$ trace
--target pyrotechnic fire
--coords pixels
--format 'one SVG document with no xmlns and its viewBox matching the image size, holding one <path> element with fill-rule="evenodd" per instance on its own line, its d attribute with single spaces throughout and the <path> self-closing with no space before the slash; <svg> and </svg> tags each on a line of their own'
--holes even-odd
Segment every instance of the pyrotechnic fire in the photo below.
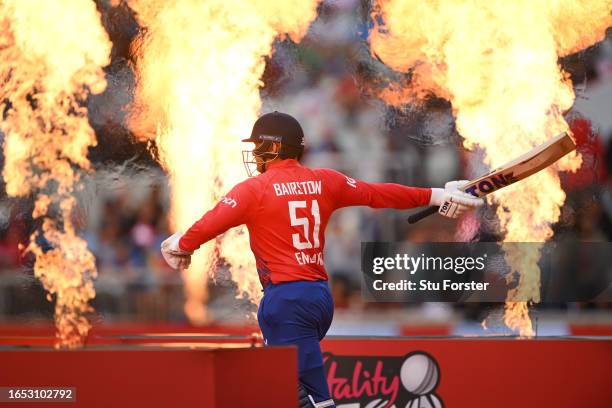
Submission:
<svg viewBox="0 0 612 408">
<path fill-rule="evenodd" d="M 573 105 L 574 97 L 571 81 L 558 65 L 558 58 L 589 46 L 602 38 L 607 27 L 612 25 L 610 0 L 571 0 L 561 1 L 539 0 L 469 2 L 460 0 L 430 1 L 380 0 L 378 13 L 384 22 L 384 30 L 373 30 L 371 40 L 372 51 L 396 71 L 412 71 L 412 80 L 408 87 L 385 97 L 390 102 L 406 102 L 416 100 L 431 92 L 452 102 L 457 128 L 467 148 L 481 147 L 486 155 L 486 163 L 494 167 L 569 128 L 562 115 Z M 552 236 L 551 224 L 558 220 L 565 197 L 557 171 L 578 169 L 581 159 L 573 153 L 557 165 L 496 194 L 492 197 L 500 204 L 497 213 L 508 242 L 543 242 Z M 525 336 L 532 336 L 534 332 L 528 315 L 527 302 L 517 300 L 539 301 L 539 246 L 527 251 L 523 245 L 520 250 L 507 252 L 506 257 L 513 270 L 520 274 L 519 286 L 507 296 L 505 323 Z"/>
<path fill-rule="evenodd" d="M 171 176 L 172 194 L 171 216 L 175 229 L 185 230 L 219 200 L 223 193 L 245 177 L 240 154 L 240 139 L 249 134 L 261 106 L 259 94 L 260 78 L 264 69 L 264 57 L 271 54 L 273 41 L 279 35 L 287 34 L 295 41 L 300 40 L 315 15 L 317 1 L 221 0 L 200 1 L 192 0 L 130 0 L 129 5 L 136 11 L 139 23 L 145 29 L 134 47 L 137 57 L 136 71 L 138 83 L 129 127 L 142 139 L 156 139 L 161 162 Z M 187 300 L 184 310 L 192 322 L 201 323 L 206 320 L 206 276 L 213 273 L 218 256 L 223 257 L 230 266 L 232 277 L 237 282 L 240 296 L 247 296 L 257 304 L 261 294 L 245 228 L 240 228 L 229 232 L 219 240 L 205 244 L 195 255 L 190 269 L 184 272 Z"/>
<path fill-rule="evenodd" d="M 87 148 L 96 144 L 95 135 L 88 123 L 85 100 L 89 92 L 96 93 L 103 91 L 106 85 L 101 67 L 108 65 L 111 44 L 102 26 L 94 2 L 75 0 L 52 1 L 0 0 L 0 98 L 4 117 L 0 125 L 6 137 L 4 148 L 6 162 L 3 171 L 7 192 L 11 196 L 34 196 L 36 200 L 33 217 L 41 222 L 41 228 L 32 234 L 27 249 L 36 255 L 34 272 L 47 291 L 49 300 L 55 299 L 55 321 L 57 329 L 58 347 L 75 347 L 80 345 L 91 327 L 84 314 L 90 310 L 89 302 L 95 295 L 93 283 L 96 273 L 94 257 L 88 249 L 85 241 L 78 236 L 73 222 L 76 201 L 72 194 L 79 181 L 81 171 L 88 170 Z"/>
</svg>

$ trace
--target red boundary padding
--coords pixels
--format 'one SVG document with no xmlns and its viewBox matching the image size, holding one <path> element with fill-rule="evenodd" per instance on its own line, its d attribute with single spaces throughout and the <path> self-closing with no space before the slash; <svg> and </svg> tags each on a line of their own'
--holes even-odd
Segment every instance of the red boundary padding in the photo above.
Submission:
<svg viewBox="0 0 612 408">
<path fill-rule="evenodd" d="M 208 350 L 108 347 L 67 351 L 49 350 L 0 350 L 0 385 L 22 387 L 75 387 L 77 402 L 73 403 L 30 402 L 26 403 L 0 403 L 2 407 L 105 407 L 144 407 L 148 408 L 185 407 L 206 407 L 214 408 L 237 407 L 292 407 L 296 405 L 297 391 L 297 361 L 295 347 L 278 347 Z"/>
</svg>

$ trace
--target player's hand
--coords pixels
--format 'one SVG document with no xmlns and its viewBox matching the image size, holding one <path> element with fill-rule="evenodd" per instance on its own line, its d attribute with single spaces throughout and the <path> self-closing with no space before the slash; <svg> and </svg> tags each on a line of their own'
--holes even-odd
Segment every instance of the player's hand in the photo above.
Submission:
<svg viewBox="0 0 612 408">
<path fill-rule="evenodd" d="M 484 204 L 484 200 L 463 191 L 459 189 L 470 181 L 467 180 L 460 180 L 447 182 L 444 189 L 436 188 L 432 188 L 432 193 L 430 201 L 430 205 L 440 206 L 438 212 L 442 215 L 451 218 L 457 218 L 465 212 L 481 206 Z"/>
<path fill-rule="evenodd" d="M 180 270 L 187 269 L 191 262 L 191 253 L 180 249 L 178 243 L 183 234 L 182 232 L 177 232 L 162 242 L 161 247 L 161 251 L 164 258 L 168 265 L 174 269 Z"/>
</svg>

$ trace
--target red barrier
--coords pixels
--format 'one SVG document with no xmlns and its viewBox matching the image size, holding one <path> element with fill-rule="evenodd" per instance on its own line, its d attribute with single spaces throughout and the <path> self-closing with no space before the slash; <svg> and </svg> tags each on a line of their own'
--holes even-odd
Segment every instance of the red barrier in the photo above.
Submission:
<svg viewBox="0 0 612 408">
<path fill-rule="evenodd" d="M 582 336 L 612 336 L 612 324 L 600 323 L 602 324 L 590 323 L 570 323 L 569 327 L 571 335 Z"/>
<path fill-rule="evenodd" d="M 229 325 L 208 324 L 204 326 L 194 326 L 187 324 L 160 322 L 114 322 L 110 323 L 94 324 L 90 332 L 90 336 L 105 336 L 150 333 L 199 333 L 203 332 L 226 335 L 247 335 L 255 332 L 260 333 L 257 324 L 248 325 L 244 324 Z M 15 323 L 0 323 L 0 336 L 18 335 L 23 336 L 54 336 L 55 332 L 55 328 L 53 324 L 45 323 L 35 323 L 31 324 Z"/>
<path fill-rule="evenodd" d="M 292 407 L 296 405 L 297 371 L 296 349 L 289 347 L 277 347 L 209 350 L 168 348 L 124 347 L 102 347 L 68 351 L 34 349 L 30 350 L 9 349 L 0 351 L 0 386 L 31 387 L 76 387 L 76 403 L 0 403 L 1 406 L 28 407 L 39 406 L 47 408 L 60 407 L 247 407 Z"/>
<path fill-rule="evenodd" d="M 364 407 L 373 401 L 393 403 L 398 407 L 513 407 L 573 407 L 606 408 L 612 406 L 612 339 L 591 340 L 572 338 L 539 339 L 535 340 L 465 338 L 447 339 L 433 338 L 411 339 L 404 338 L 382 339 L 331 338 L 323 342 L 330 388 L 338 406 L 351 403 L 350 408 Z"/>
<path fill-rule="evenodd" d="M 445 323 L 447 324 L 415 324 L 409 325 L 405 324 L 400 327 L 400 336 L 449 336 L 451 333 L 453 328 L 451 324 Z"/>
<path fill-rule="evenodd" d="M 245 346 L 262 344 L 261 337 L 258 327 L 251 325 L 217 325 L 193 326 L 186 324 L 153 323 L 127 322 L 121 323 L 95 325 L 89 333 L 85 341 L 85 346 L 100 345 L 143 344 L 160 343 L 231 343 Z M 0 324 L 0 345 L 54 346 L 55 341 L 55 326 L 48 324 Z"/>
<path fill-rule="evenodd" d="M 501 338 L 374 338 L 336 337 L 327 339 L 322 343 L 330 388 L 339 408 L 392 407 L 398 408 L 435 407 L 510 407 L 523 406 L 588 407 L 612 407 L 612 338 L 540 338 L 533 340 Z M 109 403 L 102 406 L 122 406 L 122 402 L 110 403 L 111 395 L 119 395 L 130 404 L 150 388 L 155 388 L 149 406 L 191 406 L 190 402 L 219 407 L 252 406 L 282 407 L 294 405 L 296 368 L 294 350 L 289 358 L 273 349 L 243 349 L 260 340 L 249 336 L 221 336 L 228 331 L 197 328 L 184 333 L 176 333 L 178 327 L 146 327 L 151 332 L 139 334 L 123 328 L 99 328 L 88 338 L 88 348 L 78 351 L 44 351 L 49 357 L 40 361 L 41 351 L 0 351 L 0 385 L 64 385 L 77 384 L 79 404 L 82 398 L 93 398 Z M 0 336 L 0 344 L 18 344 L 38 348 L 52 344 L 52 336 L 32 336 L 43 332 L 29 332 L 30 336 Z M 172 395 L 160 395 L 164 392 L 163 383 L 182 393 L 180 403 L 166 404 Z M 242 347 L 238 350 L 203 350 L 207 347 Z M 204 391 L 215 400 L 195 400 Z M 101 386 L 110 378 L 111 393 Z M 292 399 L 279 399 L 279 393 Z M 183 350 L 187 347 L 197 347 L 197 350 Z"/>
</svg>

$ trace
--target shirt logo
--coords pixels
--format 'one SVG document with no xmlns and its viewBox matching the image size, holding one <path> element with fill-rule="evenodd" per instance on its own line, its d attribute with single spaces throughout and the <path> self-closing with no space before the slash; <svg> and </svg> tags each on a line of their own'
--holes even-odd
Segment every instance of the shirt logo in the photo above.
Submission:
<svg viewBox="0 0 612 408">
<path fill-rule="evenodd" d="M 347 184 L 353 188 L 356 188 L 356 180 L 347 176 L 346 175 L 346 180 Z"/>
<path fill-rule="evenodd" d="M 224 204 L 226 204 L 232 206 L 232 208 L 236 207 L 237 203 L 238 202 L 234 199 L 230 197 L 225 197 L 225 196 L 221 198 L 221 202 Z"/>
</svg>

